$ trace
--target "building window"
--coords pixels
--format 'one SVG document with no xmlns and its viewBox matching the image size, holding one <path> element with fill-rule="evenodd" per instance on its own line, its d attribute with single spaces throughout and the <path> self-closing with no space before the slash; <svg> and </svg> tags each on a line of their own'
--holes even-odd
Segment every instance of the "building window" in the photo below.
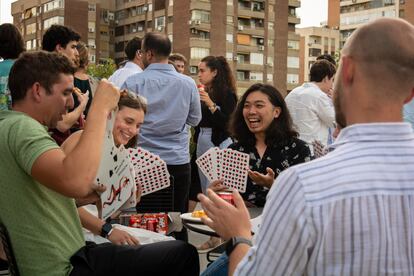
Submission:
<svg viewBox="0 0 414 276">
<path fill-rule="evenodd" d="M 242 71 L 238 70 L 236 73 L 237 79 L 239 81 L 244 81 L 249 79 L 249 72 L 247 71 Z"/>
<path fill-rule="evenodd" d="M 297 74 L 287 74 L 287 83 L 290 84 L 298 84 L 299 82 L 299 75 Z"/>
<path fill-rule="evenodd" d="M 155 19 L 155 28 L 160 29 L 161 29 L 165 27 L 165 16 L 161 16 L 156 18 Z"/>
<path fill-rule="evenodd" d="M 190 74 L 195 75 L 198 73 L 198 67 L 196 66 L 190 66 L 189 68 Z"/>
<path fill-rule="evenodd" d="M 273 30 L 274 26 L 274 23 L 272 22 L 268 22 L 268 28 L 269 30 Z"/>
<path fill-rule="evenodd" d="M 250 35 L 241 34 L 237 34 L 237 43 L 243 45 L 250 45 L 251 43 L 251 39 Z"/>
<path fill-rule="evenodd" d="M 262 65 L 264 64 L 263 59 L 263 54 L 259 53 L 251 53 L 250 56 L 250 63 L 253 64 L 258 65 Z"/>
<path fill-rule="evenodd" d="M 237 53 L 237 59 L 238 63 L 242 64 L 247 63 L 250 61 L 250 57 L 249 54 L 241 53 Z"/>
<path fill-rule="evenodd" d="M 43 12 L 45 12 L 52 11 L 52 10 L 64 8 L 64 0 L 55 0 L 48 2 L 44 4 L 43 5 Z"/>
<path fill-rule="evenodd" d="M 321 49 L 315 48 L 309 48 L 309 56 L 312 57 L 319 57 L 317 56 L 321 55 Z"/>
<path fill-rule="evenodd" d="M 26 35 L 28 35 L 32 34 L 36 32 L 36 23 L 33 23 L 26 26 Z"/>
<path fill-rule="evenodd" d="M 36 50 L 37 44 L 37 40 L 35 39 L 30 40 L 26 41 L 26 49 L 29 50 Z"/>
<path fill-rule="evenodd" d="M 233 41 L 233 34 L 226 34 L 226 41 L 232 43 Z"/>
<path fill-rule="evenodd" d="M 95 22 L 88 22 L 88 32 L 90 33 L 94 33 L 95 31 Z"/>
<path fill-rule="evenodd" d="M 299 49 L 299 42 L 297 41 L 288 40 L 288 49 L 300 50 Z"/>
<path fill-rule="evenodd" d="M 88 39 L 88 45 L 91 49 L 95 49 L 96 48 L 95 39 Z"/>
<path fill-rule="evenodd" d="M 290 68 L 299 68 L 299 57 L 294 57 L 288 56 L 287 59 L 287 67 Z"/>
<path fill-rule="evenodd" d="M 209 55 L 210 53 L 210 52 L 209 48 L 203 48 L 193 47 L 195 48 L 191 48 L 191 59 L 201 59 Z"/>
<path fill-rule="evenodd" d="M 64 24 L 64 17 L 60 16 L 56 16 L 56 17 L 49 18 L 45 20 L 44 19 L 43 25 L 43 29 L 45 30 L 49 28 L 50 26 L 55 24 L 62 25 Z"/>
<path fill-rule="evenodd" d="M 263 73 L 257 72 L 251 72 L 250 75 L 250 80 L 257 81 L 263 81 Z"/>
<path fill-rule="evenodd" d="M 96 59 L 96 56 L 94 54 L 90 54 L 89 56 L 89 60 L 91 63 L 95 63 Z"/>
<path fill-rule="evenodd" d="M 193 10 L 191 16 L 191 20 L 195 21 L 198 20 L 205 23 L 210 23 L 210 13 L 209 11 L 199 10 Z"/>
<path fill-rule="evenodd" d="M 89 4 L 88 7 L 88 11 L 93 12 L 97 11 L 96 10 L 96 4 Z"/>
</svg>

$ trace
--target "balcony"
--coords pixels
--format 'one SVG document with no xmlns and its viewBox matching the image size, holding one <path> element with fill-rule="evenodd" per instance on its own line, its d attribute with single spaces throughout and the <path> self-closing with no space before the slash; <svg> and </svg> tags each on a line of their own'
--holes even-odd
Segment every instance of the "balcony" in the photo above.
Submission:
<svg viewBox="0 0 414 276">
<path fill-rule="evenodd" d="M 300 18 L 297 17 L 292 15 L 289 15 L 288 18 L 288 23 L 295 24 L 300 24 L 301 20 L 300 22 Z"/>
<path fill-rule="evenodd" d="M 288 5 L 292 7 L 299 8 L 301 5 L 300 1 L 296 0 L 289 0 Z"/>
</svg>

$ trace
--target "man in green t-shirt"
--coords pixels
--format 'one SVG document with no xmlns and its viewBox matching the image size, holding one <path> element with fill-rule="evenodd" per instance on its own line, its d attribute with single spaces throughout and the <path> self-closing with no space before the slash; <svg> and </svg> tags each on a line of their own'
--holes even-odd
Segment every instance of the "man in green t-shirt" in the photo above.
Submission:
<svg viewBox="0 0 414 276">
<path fill-rule="evenodd" d="M 19 270 L 22 275 L 145 275 L 149 274 L 188 275 L 199 275 L 198 255 L 191 245 L 176 241 L 140 246 L 117 246 L 112 244 L 94 245 L 85 245 L 77 212 L 74 198 L 84 198 L 94 193 L 93 184 L 99 165 L 107 116 L 117 105 L 120 92 L 107 81 L 102 81 L 98 88 L 92 104 L 88 122 L 80 140 L 75 149 L 67 155 L 60 149 L 47 132 L 47 127 L 55 127 L 57 123 L 73 104 L 73 68 L 66 57 L 53 53 L 33 52 L 22 55 L 15 63 L 10 71 L 9 86 L 13 102 L 13 111 L 0 111 L 0 220 L 9 231 Z"/>
</svg>

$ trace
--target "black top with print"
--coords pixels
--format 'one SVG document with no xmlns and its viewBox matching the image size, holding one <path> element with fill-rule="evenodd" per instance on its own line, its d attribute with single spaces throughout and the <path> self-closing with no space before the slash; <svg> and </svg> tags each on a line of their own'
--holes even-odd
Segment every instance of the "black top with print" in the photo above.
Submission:
<svg viewBox="0 0 414 276">
<path fill-rule="evenodd" d="M 266 174 L 266 168 L 269 167 L 275 172 L 275 178 L 284 170 L 291 166 L 309 161 L 311 160 L 311 152 L 306 142 L 296 138 L 292 138 L 290 141 L 282 143 L 276 143 L 271 146 L 268 146 L 262 158 L 261 159 L 255 147 L 256 146 L 249 146 L 243 145 L 237 142 L 230 145 L 229 148 L 245 153 L 249 154 L 250 159 L 249 164 L 250 170 L 260 172 L 258 173 Z M 242 195 L 245 201 L 247 201 L 259 207 L 263 207 L 266 201 L 266 197 L 269 189 L 256 184 L 249 177 L 247 183 L 246 192 Z"/>
</svg>

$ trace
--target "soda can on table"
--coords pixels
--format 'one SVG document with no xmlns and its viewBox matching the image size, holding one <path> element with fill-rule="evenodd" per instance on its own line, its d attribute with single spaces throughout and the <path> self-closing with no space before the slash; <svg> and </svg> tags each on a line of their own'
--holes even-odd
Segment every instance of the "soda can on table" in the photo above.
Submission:
<svg viewBox="0 0 414 276">
<path fill-rule="evenodd" d="M 217 193 L 219 197 L 231 204 L 234 205 L 233 194 L 230 192 L 220 192 L 218 193 Z"/>
<path fill-rule="evenodd" d="M 146 223 L 147 224 L 146 227 L 147 225 L 147 230 L 155 232 L 157 232 L 157 227 L 158 223 L 157 219 L 153 218 L 149 218 Z"/>
</svg>

